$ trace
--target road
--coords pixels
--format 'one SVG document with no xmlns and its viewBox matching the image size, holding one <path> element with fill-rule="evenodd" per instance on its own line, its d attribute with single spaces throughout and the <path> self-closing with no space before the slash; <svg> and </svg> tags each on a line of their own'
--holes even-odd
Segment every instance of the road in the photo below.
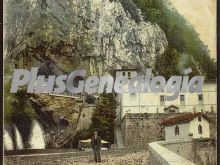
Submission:
<svg viewBox="0 0 220 165">
<path fill-rule="evenodd" d="M 45 165 L 93 165 L 98 164 L 94 162 L 93 152 L 63 152 L 61 153 L 47 153 L 37 154 L 6 156 L 4 158 L 4 164 L 7 165 L 38 165 L 36 164 Z M 104 151 L 101 152 L 102 162 L 99 164 L 106 165 L 148 165 L 149 163 L 149 153 L 147 149 L 140 150 L 123 148 L 125 149 L 116 150 Z"/>
<path fill-rule="evenodd" d="M 126 154 L 122 156 L 110 156 L 103 158 L 101 163 L 99 163 L 98 164 L 105 165 L 149 165 L 149 155 L 148 151 L 141 151 L 139 152 Z M 81 165 L 93 165 L 97 164 L 97 163 L 93 162 L 92 161 L 91 163 L 92 159 L 91 157 L 90 161 L 82 163 L 83 162 L 75 163 L 72 164 L 76 165 L 74 164 Z"/>
</svg>

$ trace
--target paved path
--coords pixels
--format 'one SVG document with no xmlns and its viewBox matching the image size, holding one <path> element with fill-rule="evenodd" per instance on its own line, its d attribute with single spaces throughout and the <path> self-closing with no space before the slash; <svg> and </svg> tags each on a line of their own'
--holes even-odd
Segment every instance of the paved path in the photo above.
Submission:
<svg viewBox="0 0 220 165">
<path fill-rule="evenodd" d="M 76 164 L 77 165 L 91 165 L 95 164 L 108 165 L 147 165 L 151 164 L 149 162 L 149 153 L 146 151 L 142 151 L 140 152 L 127 154 L 123 156 L 111 157 L 113 156 L 106 158 L 104 158 L 101 163 L 88 162 L 86 163 L 74 163 L 74 165 Z"/>
<path fill-rule="evenodd" d="M 57 165 L 93 165 L 98 164 L 93 161 L 93 153 L 91 152 L 77 152 L 79 153 L 74 152 L 70 152 L 68 153 L 58 153 L 38 154 L 28 155 L 6 156 L 3 163 L 6 165 Z M 101 165 L 149 165 L 149 155 L 148 150 L 131 151 L 127 151 L 127 149 L 122 149 L 124 150 L 106 151 L 107 152 L 102 151 L 102 160 Z"/>
</svg>

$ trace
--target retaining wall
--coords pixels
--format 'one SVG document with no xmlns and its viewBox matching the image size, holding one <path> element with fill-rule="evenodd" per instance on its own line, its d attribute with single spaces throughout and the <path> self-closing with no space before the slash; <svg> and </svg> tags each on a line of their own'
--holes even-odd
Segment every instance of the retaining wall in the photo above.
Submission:
<svg viewBox="0 0 220 165">
<path fill-rule="evenodd" d="M 215 165 L 217 161 L 216 160 L 217 155 L 216 154 L 216 141 L 213 139 L 195 139 L 191 141 L 182 141 L 184 140 L 178 141 L 164 141 L 154 142 L 149 144 L 150 160 L 152 165 L 162 165 L 171 164 L 171 165 L 176 163 L 181 165 L 183 164 L 187 164 L 192 165 L 190 164 L 203 165 Z"/>
<path fill-rule="evenodd" d="M 165 140 L 165 132 L 161 124 L 160 123 L 167 119 L 179 116 L 188 113 L 166 113 L 146 114 L 140 114 L 142 113 L 136 114 L 130 114 L 128 113 L 123 119 L 121 123 L 121 128 L 123 140 L 125 147 L 132 147 L 147 146 L 149 142 L 150 143 L 152 142 Z M 210 124 L 210 129 L 211 137 L 216 138 L 216 114 L 212 113 L 205 113 L 211 118 L 212 122 Z"/>
<path fill-rule="evenodd" d="M 194 163 L 188 160 L 172 151 L 162 145 L 166 143 L 163 141 L 159 141 L 161 142 L 154 142 L 149 144 L 150 160 L 151 165 L 184 165 L 195 165 Z"/>
</svg>

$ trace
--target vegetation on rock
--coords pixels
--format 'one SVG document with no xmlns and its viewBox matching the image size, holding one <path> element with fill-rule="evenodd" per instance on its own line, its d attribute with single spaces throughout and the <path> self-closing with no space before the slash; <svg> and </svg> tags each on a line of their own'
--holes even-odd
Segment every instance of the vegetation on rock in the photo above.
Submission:
<svg viewBox="0 0 220 165">
<path fill-rule="evenodd" d="M 10 87 L 9 83 L 5 83 L 4 86 L 4 123 L 9 125 L 14 124 L 16 125 L 23 136 L 22 137 L 25 142 L 26 140 L 27 142 L 30 131 L 32 119 L 36 117 L 36 114 L 33 108 L 32 107 L 31 103 L 28 99 L 29 97 L 25 90 L 19 90 L 18 93 L 14 94 L 11 94 L 10 91 Z"/>
<path fill-rule="evenodd" d="M 108 61 L 115 60 L 120 63 L 124 59 L 132 53 L 138 56 L 142 62 L 151 54 L 155 54 L 160 50 L 149 52 L 153 43 L 157 47 L 162 44 L 161 49 L 165 50 L 165 38 L 161 29 L 165 32 L 168 42 L 168 47 L 163 55 L 157 56 L 154 70 L 157 74 L 162 75 L 167 78 L 173 75 L 182 75 L 184 68 L 192 67 L 193 72 L 190 76 L 201 74 L 206 76 L 207 79 L 216 79 L 216 61 L 210 58 L 210 53 L 207 47 L 199 38 L 199 36 L 191 25 L 166 1 L 162 0 L 120 0 L 123 10 L 114 13 L 122 13 L 115 18 L 112 16 L 110 23 L 100 18 L 100 12 L 95 13 L 96 17 L 91 17 L 90 1 L 86 1 L 78 8 L 73 1 L 48 1 L 42 0 L 38 1 L 20 0 L 18 1 L 8 0 L 5 7 L 7 12 L 4 21 L 6 32 L 4 38 L 5 70 L 5 78 L 10 77 L 14 68 L 29 68 L 38 62 L 45 64 L 52 64 L 65 73 L 67 73 L 79 68 L 83 68 L 90 72 L 86 75 L 95 74 L 98 66 L 96 54 L 100 55 L 99 59 L 102 60 L 108 56 Z M 52 112 L 51 123 L 53 119 L 53 115 L 59 119 L 60 116 L 66 116 L 71 126 L 77 125 L 84 105 L 69 98 L 59 98 L 49 95 L 33 95 L 27 94 L 25 90 L 21 89 L 15 94 L 10 94 L 10 86 L 8 80 L 4 85 L 4 122 L 10 124 L 16 124 L 22 135 L 27 135 L 23 138 L 26 139 L 31 126 L 31 122 L 33 118 L 37 117 L 41 119 L 43 123 L 50 125 L 50 120 L 46 112 Z M 96 130 L 102 138 L 113 143 L 114 141 L 114 120 L 116 117 L 116 102 L 113 94 L 101 94 L 97 103 L 92 119 L 92 124 L 89 130 L 80 130 L 74 140 L 90 138 Z M 142 42 L 134 30 L 141 20 L 141 16 L 137 8 L 141 9 L 143 18 L 147 22 L 152 22 L 143 27 L 150 33 L 153 38 Z M 117 50 L 115 45 L 120 45 L 116 39 L 120 36 L 125 36 L 126 41 L 120 40 L 121 44 L 126 43 L 127 49 L 122 48 Z M 119 56 L 124 55 L 121 59 L 117 56 L 112 56 L 110 52 L 117 52 Z M 142 52 L 145 41 L 150 44 L 144 47 L 149 51 Z M 149 25 L 156 23 L 160 26 L 155 30 L 156 26 Z M 157 42 L 158 37 L 161 37 L 161 42 Z M 124 11 L 131 17 L 123 15 Z M 12 70 L 9 65 L 14 65 Z M 120 33 L 116 31 L 126 31 Z M 100 46 L 97 42 L 101 42 Z M 113 3 L 114 0 L 109 1 Z M 104 31 L 99 32 L 100 29 Z"/>
<path fill-rule="evenodd" d="M 146 21 L 155 22 L 163 29 L 166 35 L 168 42 L 168 48 L 166 52 L 161 56 L 157 58 L 155 70 L 161 75 L 167 76 L 169 77 L 175 74 L 183 74 L 183 69 L 188 67 L 192 68 L 193 72 L 190 76 L 197 75 L 204 75 L 208 79 L 216 79 L 216 75 L 217 71 L 216 66 L 216 61 L 210 57 L 210 53 L 208 47 L 203 43 L 199 37 L 199 34 L 195 30 L 193 26 L 175 9 L 169 1 L 165 0 L 133 0 L 137 7 L 141 9 L 143 16 Z"/>
</svg>

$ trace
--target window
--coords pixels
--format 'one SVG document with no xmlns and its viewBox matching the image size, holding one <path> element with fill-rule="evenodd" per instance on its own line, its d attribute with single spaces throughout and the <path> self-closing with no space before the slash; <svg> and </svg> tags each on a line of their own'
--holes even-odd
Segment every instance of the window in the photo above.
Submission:
<svg viewBox="0 0 220 165">
<path fill-rule="evenodd" d="M 160 98 L 160 104 L 163 105 L 165 104 L 164 99 L 164 95 L 161 95 Z"/>
<path fill-rule="evenodd" d="M 201 122 L 201 116 L 198 116 L 198 121 Z"/>
<path fill-rule="evenodd" d="M 175 128 L 175 135 L 179 135 L 179 127 L 177 125 Z"/>
<path fill-rule="evenodd" d="M 164 96 L 162 94 L 160 97 L 160 101 L 163 102 L 164 102 Z"/>
<path fill-rule="evenodd" d="M 184 95 L 180 95 L 180 102 L 181 104 L 185 104 L 185 96 Z"/>
<path fill-rule="evenodd" d="M 198 134 L 202 134 L 202 126 L 200 124 L 198 127 Z"/>
<path fill-rule="evenodd" d="M 201 94 L 198 95 L 198 100 L 201 101 L 203 101 L 203 95 Z"/>
<path fill-rule="evenodd" d="M 130 93 L 131 96 L 135 96 L 135 93 Z"/>
<path fill-rule="evenodd" d="M 128 79 L 131 79 L 131 72 L 128 72 Z"/>
<path fill-rule="evenodd" d="M 202 104 L 203 100 L 203 95 L 201 94 L 199 94 L 198 97 L 199 104 Z"/>
<path fill-rule="evenodd" d="M 121 73 L 124 75 L 122 76 L 125 76 L 125 72 Z"/>
</svg>

